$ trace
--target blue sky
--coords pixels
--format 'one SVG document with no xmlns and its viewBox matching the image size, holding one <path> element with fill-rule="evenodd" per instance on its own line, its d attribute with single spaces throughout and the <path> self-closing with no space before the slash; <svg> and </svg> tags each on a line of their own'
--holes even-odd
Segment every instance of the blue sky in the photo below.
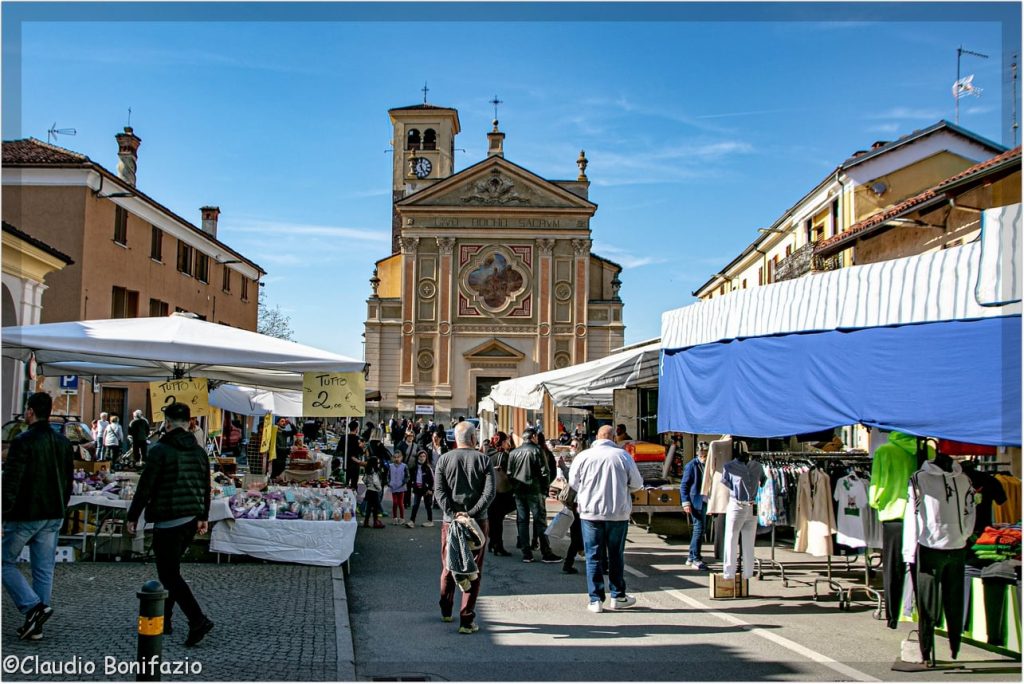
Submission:
<svg viewBox="0 0 1024 684">
<path fill-rule="evenodd" d="M 78 131 L 57 141 L 113 170 L 117 163 L 115 138 L 132 107 L 132 124 L 140 138 L 138 186 L 197 225 L 202 204 L 221 207 L 220 238 L 267 269 L 264 299 L 288 312 L 298 341 L 361 358 L 361 332 L 373 263 L 390 252 L 390 126 L 387 109 L 421 102 L 426 80 L 430 103 L 458 108 L 463 129 L 456 142 L 458 170 L 484 158 L 495 93 L 504 103 L 499 110 L 507 158 L 549 179 L 575 178 L 579 149 L 586 149 L 592 201 L 600 205 L 592 225 L 595 252 L 622 264 L 627 343 L 658 336 L 661 312 L 692 302 L 691 293 L 852 152 L 952 117 L 957 45 L 992 56 L 987 60 L 965 57 L 963 69 L 985 92 L 961 102 L 961 125 L 1007 145 L 1000 110 L 1009 94 L 1001 24 L 969 4 L 944 6 L 918 5 L 895 15 L 882 7 L 795 4 L 772 9 L 733 5 L 706 12 L 696 5 L 672 8 L 674 21 L 655 21 L 669 9 L 614 6 L 618 21 L 595 21 L 582 5 L 547 14 L 540 7 L 463 5 L 438 12 L 429 5 L 378 5 L 362 16 L 354 7 L 233 5 L 229 11 L 195 2 L 169 13 L 159 6 L 5 5 L 3 138 L 43 138 L 52 123 Z"/>
</svg>

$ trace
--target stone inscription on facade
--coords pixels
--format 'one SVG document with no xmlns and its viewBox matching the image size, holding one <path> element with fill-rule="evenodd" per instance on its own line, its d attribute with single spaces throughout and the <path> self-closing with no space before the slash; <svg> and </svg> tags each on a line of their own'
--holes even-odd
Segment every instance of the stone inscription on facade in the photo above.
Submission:
<svg viewBox="0 0 1024 684">
<path fill-rule="evenodd" d="M 416 224 L 422 227 L 445 228 L 461 228 L 544 229 L 581 228 L 585 227 L 585 222 L 573 219 L 569 220 L 557 218 L 516 218 L 448 217 L 430 217 L 417 220 Z"/>
</svg>

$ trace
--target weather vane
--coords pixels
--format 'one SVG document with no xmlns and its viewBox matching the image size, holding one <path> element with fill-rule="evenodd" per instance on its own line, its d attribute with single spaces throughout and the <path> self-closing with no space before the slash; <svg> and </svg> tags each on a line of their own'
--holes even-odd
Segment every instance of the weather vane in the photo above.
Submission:
<svg viewBox="0 0 1024 684">
<path fill-rule="evenodd" d="M 131 128 L 131 120 L 132 108 L 128 106 L 128 115 L 127 126 Z"/>
<path fill-rule="evenodd" d="M 494 107 L 494 119 L 496 120 L 498 117 L 497 111 L 498 105 L 503 104 L 503 101 L 499 100 L 497 95 L 495 95 L 493 100 L 489 101 Z"/>
</svg>

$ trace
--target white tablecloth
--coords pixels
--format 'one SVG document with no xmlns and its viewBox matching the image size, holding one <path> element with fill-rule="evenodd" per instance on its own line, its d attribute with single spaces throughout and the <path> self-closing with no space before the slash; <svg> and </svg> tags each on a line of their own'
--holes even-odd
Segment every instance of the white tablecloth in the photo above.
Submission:
<svg viewBox="0 0 1024 684">
<path fill-rule="evenodd" d="M 237 519 L 219 522 L 214 526 L 211 537 L 210 550 L 218 553 L 243 554 L 267 560 L 322 566 L 336 566 L 346 562 L 352 553 L 358 524 L 357 520 L 345 521 L 322 521 L 267 519 Z"/>
<path fill-rule="evenodd" d="M 69 501 L 68 507 L 73 507 L 79 505 L 85 505 L 123 509 L 130 508 L 131 500 L 111 499 L 103 496 L 87 495 L 72 495 Z M 228 497 L 212 499 L 208 518 L 209 522 L 233 518 L 233 514 L 231 510 Z M 140 518 L 140 528 L 145 525 L 144 513 Z"/>
</svg>

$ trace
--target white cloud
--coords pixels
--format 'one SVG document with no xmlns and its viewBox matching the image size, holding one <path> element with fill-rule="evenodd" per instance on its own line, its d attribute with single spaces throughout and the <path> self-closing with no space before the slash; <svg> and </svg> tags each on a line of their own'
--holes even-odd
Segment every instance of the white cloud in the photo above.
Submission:
<svg viewBox="0 0 1024 684">
<path fill-rule="evenodd" d="M 696 119 L 709 119 L 748 116 L 781 113 L 792 113 L 800 111 L 796 109 L 769 109 L 765 110 L 758 110 L 720 113 L 700 115 L 693 117 Z"/>
<path fill-rule="evenodd" d="M 592 248 L 592 252 L 620 264 L 625 268 L 638 268 L 647 265 L 665 263 L 670 260 L 664 257 L 648 256 L 640 256 L 618 247 L 605 243 L 596 240 Z"/>
<path fill-rule="evenodd" d="M 867 131 L 871 132 L 884 133 L 889 134 L 898 132 L 901 126 L 897 123 L 888 123 L 884 124 L 880 124 L 867 127 Z"/>
<path fill-rule="evenodd" d="M 288 236 L 313 236 L 337 238 L 353 241 L 388 244 L 391 240 L 390 229 L 376 229 L 330 226 L 315 224 L 301 224 L 273 221 L 262 219 L 249 219 L 241 218 L 223 226 L 226 232 L 241 234 L 274 235 L 283 237 Z"/>
<path fill-rule="evenodd" d="M 916 119 L 938 120 L 944 117 L 944 112 L 937 110 L 921 108 L 901 107 L 892 108 L 884 112 L 868 115 L 867 119 L 895 119 L 899 120 Z"/>
<path fill-rule="evenodd" d="M 994 111 L 994 108 L 990 106 L 974 106 L 966 109 L 965 114 L 973 115 L 980 114 L 985 114 Z"/>
</svg>

